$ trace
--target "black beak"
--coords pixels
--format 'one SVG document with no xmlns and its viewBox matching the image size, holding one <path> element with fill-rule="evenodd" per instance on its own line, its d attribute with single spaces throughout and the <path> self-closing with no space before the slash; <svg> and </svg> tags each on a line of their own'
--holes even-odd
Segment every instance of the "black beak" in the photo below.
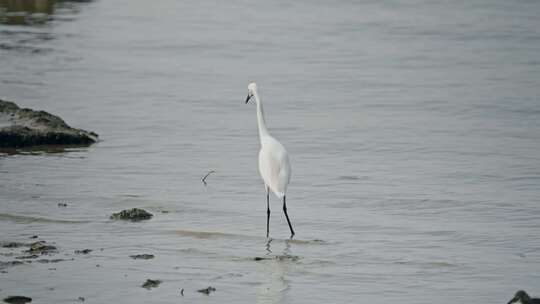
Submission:
<svg viewBox="0 0 540 304">
<path fill-rule="evenodd" d="M 247 104 L 251 98 L 252 96 L 253 95 L 249 94 L 248 95 L 245 102 Z"/>
<path fill-rule="evenodd" d="M 517 301 L 516 297 L 515 297 L 509 301 L 508 304 L 511 304 Z"/>
</svg>

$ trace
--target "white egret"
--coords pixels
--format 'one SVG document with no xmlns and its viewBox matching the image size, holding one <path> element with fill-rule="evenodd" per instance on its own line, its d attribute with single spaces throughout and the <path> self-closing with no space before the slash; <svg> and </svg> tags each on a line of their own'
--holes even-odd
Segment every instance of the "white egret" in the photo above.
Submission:
<svg viewBox="0 0 540 304">
<path fill-rule="evenodd" d="M 265 124 L 263 106 L 257 91 L 257 84 L 253 82 L 248 85 L 248 95 L 246 99 L 246 105 L 253 96 L 257 106 L 257 119 L 261 148 L 259 154 L 259 171 L 264 182 L 266 191 L 267 207 L 267 238 L 269 235 L 269 220 L 270 216 L 269 199 L 269 194 L 270 190 L 280 199 L 283 201 L 283 210 L 289 226 L 292 238 L 295 234 L 287 213 L 286 200 L 286 195 L 287 187 L 290 181 L 291 171 L 288 154 L 286 150 L 282 144 L 269 134 Z"/>
</svg>

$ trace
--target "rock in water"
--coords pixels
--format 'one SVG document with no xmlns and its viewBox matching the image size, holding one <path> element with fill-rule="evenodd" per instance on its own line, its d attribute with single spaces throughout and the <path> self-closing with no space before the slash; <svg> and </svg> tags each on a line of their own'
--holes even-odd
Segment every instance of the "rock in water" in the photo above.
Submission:
<svg viewBox="0 0 540 304">
<path fill-rule="evenodd" d="M 15 103 L 2 100 L 0 100 L 0 148 L 17 148 L 46 145 L 89 145 L 96 142 L 99 136 L 96 133 L 70 127 L 59 117 L 43 111 L 36 111 L 29 109 L 21 109 Z"/>
<path fill-rule="evenodd" d="M 84 249 L 82 250 L 75 250 L 74 253 L 77 254 L 82 254 L 84 255 L 89 253 L 93 251 L 92 249 Z"/>
<path fill-rule="evenodd" d="M 150 213 L 142 209 L 134 208 L 133 209 L 125 210 L 122 211 L 117 213 L 113 213 L 110 217 L 110 219 L 118 219 L 134 221 L 138 221 L 150 219 L 153 215 Z"/>
<path fill-rule="evenodd" d="M 18 248 L 23 246 L 27 246 L 28 245 L 23 243 L 17 242 L 2 242 L 1 245 L 4 248 Z"/>
<path fill-rule="evenodd" d="M 5 268 L 12 267 L 14 266 L 23 264 L 23 262 L 19 261 L 12 261 L 6 262 L 0 261 L 0 270 L 4 269 Z"/>
<path fill-rule="evenodd" d="M 147 281 L 141 286 L 144 288 L 149 289 L 157 287 L 161 284 L 161 280 L 155 280 L 147 279 Z"/>
<path fill-rule="evenodd" d="M 30 249 L 25 251 L 26 252 L 32 254 L 47 254 L 57 252 L 57 248 L 56 247 L 51 245 L 47 245 L 44 241 L 40 241 L 33 243 L 30 245 Z"/>
<path fill-rule="evenodd" d="M 31 302 L 32 300 L 31 298 L 23 296 L 10 296 L 6 298 L 5 297 L 4 302 L 14 304 L 22 304 Z"/>
<path fill-rule="evenodd" d="M 143 260 L 153 259 L 154 257 L 154 255 L 150 254 L 139 254 L 135 255 L 131 255 L 129 256 L 133 259 L 145 259 Z"/>
<path fill-rule="evenodd" d="M 203 293 L 207 295 L 208 295 L 212 292 L 216 291 L 216 288 L 215 288 L 211 286 L 208 287 L 203 289 L 197 290 L 198 292 Z"/>
</svg>

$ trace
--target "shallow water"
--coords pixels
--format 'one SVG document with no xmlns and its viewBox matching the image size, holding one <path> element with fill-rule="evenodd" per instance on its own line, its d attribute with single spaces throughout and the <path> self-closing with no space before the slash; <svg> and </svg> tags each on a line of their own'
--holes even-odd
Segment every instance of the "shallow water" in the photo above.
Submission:
<svg viewBox="0 0 540 304">
<path fill-rule="evenodd" d="M 25 25 L 0 25 L 0 98 L 60 115 L 71 125 L 99 133 L 102 141 L 88 148 L 0 155 L 0 241 L 29 241 L 33 234 L 57 246 L 60 251 L 49 259 L 66 259 L 57 263 L 34 263 L 12 266 L 0 273 L 0 298 L 18 293 L 43 303 L 72 303 L 81 296 L 91 303 L 176 302 L 243 303 L 350 303 L 355 302 L 446 303 L 455 302 L 506 303 L 518 288 L 540 296 L 540 110 L 539 105 L 540 71 L 540 1 L 472 1 L 375 1 L 326 3 L 309 1 L 258 3 L 240 1 L 188 3 L 166 0 L 155 3 L 132 1 L 57 2 L 51 15 Z M 288 241 L 288 228 L 277 199 L 272 196 L 271 243 L 265 239 L 265 193 L 257 171 L 258 144 L 254 105 L 243 105 L 249 80 L 258 81 L 270 130 L 290 152 L 293 174 L 287 198 L 289 213 L 298 236 Z M 154 219 L 139 223 L 110 221 L 109 214 L 136 206 L 154 213 Z M 0 262 L 12 261 L 23 249 L 0 248 Z M 157 289 L 147 290 L 140 287 L 147 278 L 164 281 Z M 155 254 L 152 260 L 133 260 L 128 256 L 141 253 Z M 208 296 L 195 291 L 212 285 L 218 290 Z M 205 187 L 200 179 L 210 170 L 215 170 Z M 88 255 L 76 255 L 74 250 L 93 249 Z"/>
</svg>

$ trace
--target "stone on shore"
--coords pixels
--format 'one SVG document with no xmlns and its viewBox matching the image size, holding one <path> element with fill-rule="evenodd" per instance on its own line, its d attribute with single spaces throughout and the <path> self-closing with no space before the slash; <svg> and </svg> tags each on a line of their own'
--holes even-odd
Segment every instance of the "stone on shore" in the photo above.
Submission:
<svg viewBox="0 0 540 304">
<path fill-rule="evenodd" d="M 138 254 L 136 255 L 131 255 L 129 256 L 133 259 L 141 259 L 146 260 L 155 258 L 153 254 Z"/>
<path fill-rule="evenodd" d="M 215 292 L 216 290 L 217 289 L 211 286 L 208 287 L 203 289 L 197 290 L 198 292 L 208 295 L 212 292 Z"/>
<path fill-rule="evenodd" d="M 32 302 L 32 299 L 28 297 L 22 296 L 10 296 L 6 298 L 5 297 L 3 301 L 7 303 L 14 304 L 22 304 Z"/>
<path fill-rule="evenodd" d="M 0 99 L 0 148 L 19 148 L 35 146 L 54 145 L 89 145 L 96 142 L 99 136 L 96 133 L 70 127 L 59 117 L 44 111 L 36 111 L 31 109 L 19 108 L 14 102 L 5 101 Z"/>
<path fill-rule="evenodd" d="M 30 245 L 30 249 L 25 251 L 26 253 L 33 254 L 40 254 L 42 255 L 47 254 L 54 253 L 58 252 L 56 247 L 51 245 L 47 245 L 45 241 L 38 241 L 36 242 L 35 242 Z"/>
<path fill-rule="evenodd" d="M 161 283 L 162 282 L 161 280 L 157 280 L 147 279 L 147 280 L 141 287 L 148 289 L 150 289 L 158 287 Z"/>
<path fill-rule="evenodd" d="M 138 221 L 150 219 L 153 215 L 145 210 L 136 208 L 132 208 L 132 209 L 122 211 L 117 213 L 113 213 L 110 217 L 110 219 L 118 219 L 134 221 Z"/>
</svg>

